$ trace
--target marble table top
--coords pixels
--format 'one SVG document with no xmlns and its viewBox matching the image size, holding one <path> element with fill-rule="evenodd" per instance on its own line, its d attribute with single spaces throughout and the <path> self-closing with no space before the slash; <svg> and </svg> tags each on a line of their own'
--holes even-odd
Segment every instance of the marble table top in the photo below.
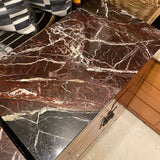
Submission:
<svg viewBox="0 0 160 160">
<path fill-rule="evenodd" d="M 122 88 L 152 56 L 160 47 L 160 31 L 152 27 L 130 15 L 100 0 L 91 0 L 81 8 L 77 9 L 67 16 L 44 31 L 14 50 L 14 51 L 0 59 L 0 114 L 5 122 L 6 122 L 30 152 L 34 156 L 36 160 L 48 160 L 55 159 L 62 151 L 78 134 L 96 115 Z"/>
</svg>

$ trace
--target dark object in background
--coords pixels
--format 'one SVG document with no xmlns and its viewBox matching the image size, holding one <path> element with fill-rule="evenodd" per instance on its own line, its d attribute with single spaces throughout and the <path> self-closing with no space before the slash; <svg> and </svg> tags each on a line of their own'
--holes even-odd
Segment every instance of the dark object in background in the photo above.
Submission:
<svg viewBox="0 0 160 160">
<path fill-rule="evenodd" d="M 160 14 L 152 24 L 152 26 L 156 27 L 156 28 L 160 29 Z"/>
<path fill-rule="evenodd" d="M 73 0 L 73 3 L 74 7 L 77 7 L 81 5 L 82 0 Z"/>
<path fill-rule="evenodd" d="M 73 4 L 72 2 L 72 8 L 75 9 L 79 7 L 83 4 L 87 3 L 89 0 L 72 0 Z"/>
</svg>

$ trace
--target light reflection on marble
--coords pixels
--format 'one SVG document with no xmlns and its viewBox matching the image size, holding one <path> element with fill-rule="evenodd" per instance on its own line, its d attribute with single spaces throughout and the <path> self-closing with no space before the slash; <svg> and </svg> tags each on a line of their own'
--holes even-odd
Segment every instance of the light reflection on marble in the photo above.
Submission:
<svg viewBox="0 0 160 160">
<path fill-rule="evenodd" d="M 159 135 L 131 113 L 127 110 L 125 110 L 121 115 L 113 124 L 109 129 L 106 129 L 102 135 L 90 149 L 80 160 L 152 160 L 159 160 L 160 154 L 160 135 Z"/>
<path fill-rule="evenodd" d="M 60 151 L 68 145 L 73 139 L 95 116 L 100 109 L 104 107 L 137 72 L 157 50 L 160 46 L 160 31 L 159 31 L 129 15 L 108 4 L 102 3 L 101 0 L 91 0 L 80 9 L 78 9 L 68 16 L 50 27 L 43 32 L 28 41 L 8 55 L 1 58 L 0 63 L 0 112 L 3 118 L 16 134 L 37 160 L 43 160 L 54 159 Z"/>
</svg>

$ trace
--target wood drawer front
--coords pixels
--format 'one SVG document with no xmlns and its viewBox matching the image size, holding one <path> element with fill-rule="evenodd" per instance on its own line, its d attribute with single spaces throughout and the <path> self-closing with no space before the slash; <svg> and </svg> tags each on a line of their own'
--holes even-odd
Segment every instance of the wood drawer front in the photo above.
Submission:
<svg viewBox="0 0 160 160">
<path fill-rule="evenodd" d="M 159 121 L 160 123 L 160 114 L 152 108 L 152 107 L 145 103 L 145 101 L 144 101 L 139 98 L 135 96 L 134 97 L 130 103 L 129 104 L 127 108 L 135 114 L 149 125 L 152 127 L 158 123 Z"/>
<path fill-rule="evenodd" d="M 160 122 L 158 123 L 154 126 L 153 125 L 154 130 L 156 130 L 159 134 L 160 132 Z"/>
<path fill-rule="evenodd" d="M 152 85 L 159 90 L 160 90 L 160 62 L 157 61 L 154 65 L 150 71 L 150 72 L 145 79 L 145 81 L 146 81 Z"/>
<path fill-rule="evenodd" d="M 160 91 L 156 89 L 156 88 L 152 86 L 148 83 L 144 81 L 139 88 L 136 93 L 133 93 L 139 98 L 143 100 L 141 101 L 143 101 L 155 110 L 160 113 Z"/>
</svg>

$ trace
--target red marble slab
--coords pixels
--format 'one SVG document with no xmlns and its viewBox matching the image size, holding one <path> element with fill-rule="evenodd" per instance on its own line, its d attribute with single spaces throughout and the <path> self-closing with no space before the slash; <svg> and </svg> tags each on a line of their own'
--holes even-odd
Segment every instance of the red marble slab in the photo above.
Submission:
<svg viewBox="0 0 160 160">
<path fill-rule="evenodd" d="M 1 127 L 0 128 L 0 160 L 25 160 L 25 158 L 23 156 L 15 146 L 7 135 Z"/>
<path fill-rule="evenodd" d="M 91 0 L 81 8 L 74 11 L 65 18 L 56 23 L 9 54 L 1 58 L 0 63 L 0 113 L 3 118 L 16 134 L 33 155 L 35 159 L 42 160 L 54 159 L 94 117 L 100 109 L 104 107 L 122 88 L 152 56 L 160 47 L 160 31 L 133 17 L 100 0 Z"/>
</svg>

